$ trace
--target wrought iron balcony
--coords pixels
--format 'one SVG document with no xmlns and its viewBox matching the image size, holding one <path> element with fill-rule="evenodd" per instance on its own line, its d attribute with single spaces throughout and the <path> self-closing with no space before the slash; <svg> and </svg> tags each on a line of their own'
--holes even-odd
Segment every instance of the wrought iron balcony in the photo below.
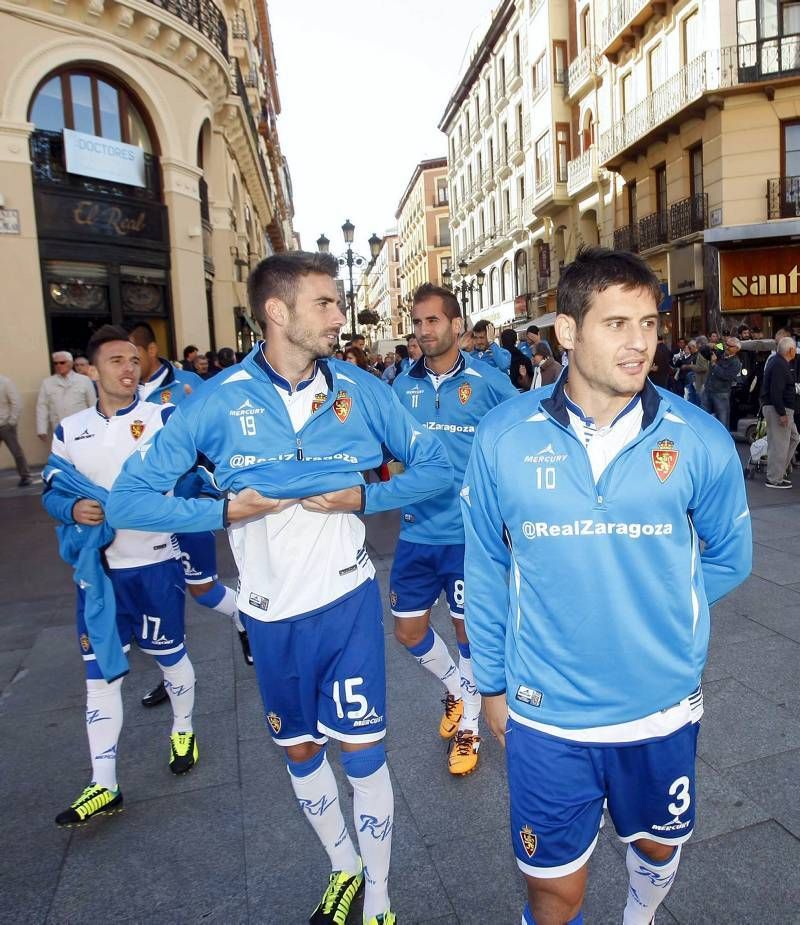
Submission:
<svg viewBox="0 0 800 925">
<path fill-rule="evenodd" d="M 668 213 L 659 211 L 643 217 L 639 222 L 639 248 L 643 251 L 668 242 L 669 238 L 669 226 Z"/>
<path fill-rule="evenodd" d="M 66 172 L 63 144 L 63 136 L 61 132 L 40 130 L 35 130 L 30 136 L 30 149 L 34 184 L 51 186 L 64 190 L 100 197 L 133 199 L 141 201 L 161 202 L 161 192 L 159 164 L 158 158 L 150 154 L 144 154 L 145 173 L 145 187 L 140 187 L 82 176 Z"/>
<path fill-rule="evenodd" d="M 767 180 L 768 219 L 793 218 L 800 217 L 800 177 L 780 177 Z"/>
<path fill-rule="evenodd" d="M 644 23 L 655 11 L 656 5 L 663 9 L 663 4 L 656 4 L 651 0 L 622 0 L 610 8 L 609 15 L 602 21 L 599 32 L 599 41 L 600 47 L 605 53 L 615 50 L 622 40 L 621 34 L 627 29 Z"/>
<path fill-rule="evenodd" d="M 565 97 L 570 98 L 576 95 L 587 83 L 589 78 L 595 75 L 597 70 L 594 49 L 587 45 L 569 65 L 564 88 Z"/>
<path fill-rule="evenodd" d="M 597 150 L 595 145 L 591 145 L 588 149 L 575 159 L 569 161 L 567 165 L 567 194 L 572 197 L 598 179 Z"/>
<path fill-rule="evenodd" d="M 513 164 L 518 165 L 522 163 L 524 159 L 524 154 L 522 142 L 518 136 L 514 136 L 509 143 L 509 158 Z"/>
<path fill-rule="evenodd" d="M 623 250 L 636 253 L 639 249 L 638 236 L 638 226 L 634 225 L 626 225 L 614 230 L 613 241 L 614 250 Z"/>
<path fill-rule="evenodd" d="M 231 30 L 233 38 L 245 40 L 249 39 L 249 29 L 247 19 L 245 13 L 240 10 L 233 15 L 231 23 Z"/>
<path fill-rule="evenodd" d="M 492 116 L 492 103 L 491 99 L 487 99 L 480 105 L 480 116 L 483 127 L 487 127 L 491 120 Z"/>
<path fill-rule="evenodd" d="M 149 0 L 147 1 L 174 15 L 197 30 L 216 46 L 227 59 L 228 56 L 228 31 L 224 15 L 212 0 Z"/>
<path fill-rule="evenodd" d="M 708 195 L 700 193 L 683 199 L 670 205 L 669 223 L 670 233 L 670 239 L 674 240 L 705 229 L 708 225 Z"/>
<path fill-rule="evenodd" d="M 534 202 L 535 196 L 532 194 L 525 197 L 523 201 L 523 219 L 525 226 L 530 225 L 535 221 L 536 217 L 534 207 Z"/>
</svg>

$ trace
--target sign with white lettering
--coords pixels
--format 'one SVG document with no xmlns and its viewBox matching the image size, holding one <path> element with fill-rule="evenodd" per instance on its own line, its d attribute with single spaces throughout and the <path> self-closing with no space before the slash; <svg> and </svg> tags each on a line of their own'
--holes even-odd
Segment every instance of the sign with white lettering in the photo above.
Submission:
<svg viewBox="0 0 800 925">
<path fill-rule="evenodd" d="M 780 308 L 800 308 L 800 246 L 784 246 L 746 250 L 719 251 L 720 282 L 720 307 L 722 311 L 748 312 Z"/>
<path fill-rule="evenodd" d="M 146 187 L 144 154 L 143 150 L 136 146 L 67 129 L 63 129 L 65 162 L 66 169 L 70 173 L 141 187 Z"/>
<path fill-rule="evenodd" d="M 0 234 L 20 234 L 19 210 L 13 209 L 0 209 Z"/>
</svg>

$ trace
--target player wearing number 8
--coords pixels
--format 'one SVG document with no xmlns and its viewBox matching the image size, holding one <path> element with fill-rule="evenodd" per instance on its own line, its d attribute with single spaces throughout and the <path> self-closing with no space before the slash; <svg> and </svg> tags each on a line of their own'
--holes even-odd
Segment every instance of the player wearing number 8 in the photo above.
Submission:
<svg viewBox="0 0 800 925">
<path fill-rule="evenodd" d="M 447 764 L 451 773 L 464 776 L 474 770 L 478 760 L 480 699 L 472 673 L 469 643 L 463 620 L 465 595 L 463 529 L 458 497 L 475 430 L 484 414 L 505 400 L 518 394 L 506 374 L 458 350 L 462 324 L 458 301 L 450 291 L 426 283 L 415 292 L 412 316 L 414 331 L 424 356 L 394 381 L 394 392 L 420 425 L 435 432 L 444 445 L 453 466 L 454 478 L 450 490 L 424 502 L 403 507 L 401 532 L 390 578 L 390 601 L 395 621 L 395 636 L 423 666 L 445 684 L 445 712 L 438 727 L 441 737 L 452 740 Z M 457 668 L 444 642 L 430 626 L 430 612 L 443 590 L 446 595 L 460 654 Z"/>
<path fill-rule="evenodd" d="M 714 418 L 646 380 L 656 346 L 660 284 L 650 268 L 636 255 L 596 248 L 583 251 L 561 273 L 557 296 L 556 336 L 569 352 L 571 362 L 556 384 L 522 395 L 488 414 L 478 429 L 462 490 L 465 535 L 466 623 L 472 644 L 476 680 L 490 730 L 506 744 L 513 846 L 529 892 L 524 922 L 546 925 L 580 922 L 588 860 L 597 841 L 605 800 L 618 835 L 627 843 L 628 893 L 623 925 L 649 925 L 675 878 L 682 844 L 691 836 L 695 817 L 695 751 L 703 700 L 699 685 L 709 640 L 709 607 L 747 577 L 752 555 L 750 520 L 740 461 L 730 436 Z"/>
</svg>

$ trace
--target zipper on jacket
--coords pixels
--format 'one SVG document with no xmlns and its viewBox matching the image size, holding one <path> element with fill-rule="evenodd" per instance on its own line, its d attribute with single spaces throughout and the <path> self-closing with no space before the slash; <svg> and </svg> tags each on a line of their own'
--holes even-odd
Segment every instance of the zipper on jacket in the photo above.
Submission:
<svg viewBox="0 0 800 925">
<path fill-rule="evenodd" d="M 440 405 L 440 401 L 439 390 L 435 388 L 435 408 L 438 412 Z"/>
<path fill-rule="evenodd" d="M 302 440 L 298 435 L 296 438 L 296 444 L 297 448 L 296 453 L 296 461 L 303 461 L 304 457 L 303 449 L 302 444 Z"/>
</svg>

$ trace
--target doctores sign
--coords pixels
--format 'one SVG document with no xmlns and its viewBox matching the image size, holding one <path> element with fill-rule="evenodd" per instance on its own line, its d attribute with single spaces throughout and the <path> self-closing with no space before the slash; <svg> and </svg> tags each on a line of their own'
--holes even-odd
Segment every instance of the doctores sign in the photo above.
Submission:
<svg viewBox="0 0 800 925">
<path fill-rule="evenodd" d="M 68 172 L 76 174 L 139 187 L 146 187 L 144 153 L 142 149 L 133 145 L 71 130 L 63 129 L 65 165 Z"/>
</svg>

